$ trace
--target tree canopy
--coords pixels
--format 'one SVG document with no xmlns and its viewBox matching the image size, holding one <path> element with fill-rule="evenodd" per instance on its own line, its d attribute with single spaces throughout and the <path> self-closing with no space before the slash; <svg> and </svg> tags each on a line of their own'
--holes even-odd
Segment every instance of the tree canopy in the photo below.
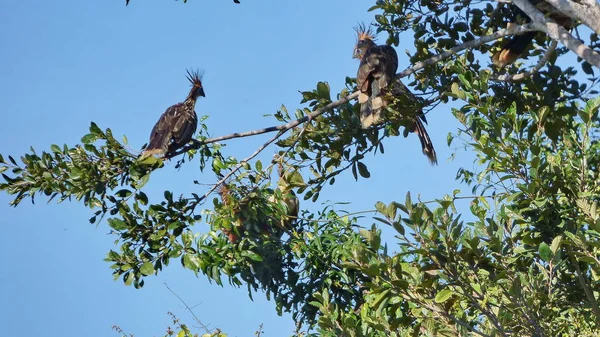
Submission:
<svg viewBox="0 0 600 337">
<path fill-rule="evenodd" d="M 397 77 L 414 76 L 408 86 L 419 98 L 395 97 L 386 122 L 366 130 L 361 127 L 354 72 L 344 79 L 347 88 L 333 94 L 327 82 L 317 82 L 314 90 L 302 92 L 298 109 L 282 107 L 273 114 L 274 126 L 211 138 L 201 117 L 194 142 L 164 158 L 142 157 L 109 129 L 92 123 L 78 145 L 50 145 L 47 151 L 32 150 L 16 158 L 0 154 L 1 190 L 12 195 L 14 207 L 28 200 L 78 201 L 90 209 L 90 223 L 108 225 L 120 246 L 105 256 L 116 278 L 136 287 L 174 262 L 221 285 L 246 287 L 250 297 L 265 293 L 279 312 L 291 312 L 301 335 L 346 336 L 458 336 L 593 336 L 600 327 L 600 228 L 598 170 L 600 163 L 597 74 L 600 68 L 599 41 L 600 4 L 593 0 L 545 0 L 553 7 L 579 24 L 571 33 L 534 5 L 540 1 L 514 0 L 510 3 L 487 1 L 421 1 L 383 0 L 373 4 L 373 26 L 387 44 L 414 43 L 416 52 L 409 55 L 412 66 L 400 72 Z M 376 203 L 373 221 L 325 205 L 319 212 L 304 211 L 301 205 L 317 201 L 322 190 L 335 187 L 337 176 L 351 173 L 355 179 L 369 179 L 367 154 L 384 155 L 389 138 L 408 134 L 407 124 L 417 108 L 427 112 L 434 106 L 451 102 L 460 106 L 451 111 L 462 127 L 448 135 L 448 145 L 457 143 L 476 154 L 476 165 L 458 171 L 456 179 L 472 190 L 467 196 L 456 190 L 427 201 L 414 198 L 415 193 Z M 154 171 L 192 164 L 199 166 L 200 174 L 215 177 L 212 186 L 191 185 L 188 194 L 177 196 L 167 189 L 159 200 L 143 192 Z M 520 61 L 502 68 L 491 64 L 490 54 L 503 46 L 501 40 L 534 31 L 540 32 L 528 53 L 534 64 Z M 222 146 L 223 142 L 267 133 L 273 136 L 245 158 L 234 158 Z M 289 199 L 296 194 L 300 200 L 300 214 L 291 217 Z M 271 163 L 253 159 L 267 148 L 276 153 Z M 396 237 L 383 243 L 380 228 L 392 227 Z M 456 208 L 456 200 L 471 199 L 469 211 Z M 186 326 L 180 326 L 183 335 L 192 334 Z M 514 19 L 518 10 L 527 16 Z"/>
</svg>

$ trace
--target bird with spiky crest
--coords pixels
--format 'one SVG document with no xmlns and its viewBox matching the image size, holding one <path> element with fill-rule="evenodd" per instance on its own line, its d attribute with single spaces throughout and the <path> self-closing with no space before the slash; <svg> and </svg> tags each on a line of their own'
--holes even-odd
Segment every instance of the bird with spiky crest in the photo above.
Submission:
<svg viewBox="0 0 600 337">
<path fill-rule="evenodd" d="M 158 121 L 152 129 L 149 142 L 142 155 L 144 157 L 155 155 L 163 156 L 169 153 L 173 152 L 187 144 L 191 139 L 196 130 L 198 121 L 195 109 L 196 100 L 200 96 L 205 97 L 202 81 L 203 72 L 187 70 L 187 77 L 192 87 L 188 95 L 184 101 L 171 106 L 161 115 Z"/>
<path fill-rule="evenodd" d="M 357 41 L 352 58 L 360 59 L 360 63 L 357 74 L 357 86 L 360 93 L 358 99 L 360 106 L 360 119 L 363 130 L 383 121 L 383 114 L 391 97 L 401 98 L 409 102 L 411 106 L 419 106 L 418 98 L 400 81 L 395 77 L 398 66 L 398 57 L 395 49 L 387 45 L 376 45 L 375 40 L 375 35 L 370 28 L 361 23 L 355 30 L 357 34 Z M 431 140 L 425 128 L 423 122 L 427 123 L 425 116 L 420 108 L 415 108 L 418 110 L 411 116 L 403 116 L 410 120 L 411 124 L 407 127 L 409 131 L 417 134 L 421 144 L 423 152 L 432 164 L 437 164 L 437 156 Z"/>
</svg>

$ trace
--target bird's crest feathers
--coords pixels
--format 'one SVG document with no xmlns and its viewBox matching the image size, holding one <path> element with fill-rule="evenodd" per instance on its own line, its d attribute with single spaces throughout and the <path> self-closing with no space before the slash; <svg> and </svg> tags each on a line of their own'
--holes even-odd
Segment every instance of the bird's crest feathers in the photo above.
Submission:
<svg viewBox="0 0 600 337">
<path fill-rule="evenodd" d="M 189 70 L 188 68 L 186 77 L 194 87 L 202 87 L 202 83 L 201 81 L 204 74 L 204 70 Z"/>
<path fill-rule="evenodd" d="M 370 26 L 366 26 L 364 23 L 360 23 L 353 29 L 356 31 L 357 35 L 357 41 L 369 40 L 374 41 L 376 37 Z"/>
</svg>

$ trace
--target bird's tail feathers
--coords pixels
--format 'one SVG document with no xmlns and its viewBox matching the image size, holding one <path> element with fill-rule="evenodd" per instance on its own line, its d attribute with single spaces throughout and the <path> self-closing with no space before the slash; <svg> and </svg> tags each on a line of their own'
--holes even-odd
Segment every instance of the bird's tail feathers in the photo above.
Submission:
<svg viewBox="0 0 600 337">
<path fill-rule="evenodd" d="M 168 147 L 168 143 L 169 139 L 165 133 L 157 133 L 153 134 L 148 145 L 141 156 L 146 157 L 153 155 L 157 155 L 161 156 L 166 154 Z"/>
<path fill-rule="evenodd" d="M 432 165 L 437 165 L 437 156 L 432 142 L 429 136 L 421 119 L 417 118 L 416 121 L 414 131 L 417 134 L 422 146 L 422 151 L 429 160 Z"/>
<path fill-rule="evenodd" d="M 499 67 L 503 67 L 507 65 L 515 62 L 524 52 L 528 47 L 533 40 L 537 32 L 529 32 L 525 34 L 513 36 L 506 45 L 503 46 L 502 50 L 496 53 L 492 57 L 492 62 Z"/>
<path fill-rule="evenodd" d="M 365 103 L 361 104 L 360 109 L 360 118 L 362 129 L 366 129 L 375 124 L 378 124 L 381 120 L 381 114 L 383 110 L 380 103 L 378 108 L 373 108 L 373 99 L 368 99 Z"/>
</svg>

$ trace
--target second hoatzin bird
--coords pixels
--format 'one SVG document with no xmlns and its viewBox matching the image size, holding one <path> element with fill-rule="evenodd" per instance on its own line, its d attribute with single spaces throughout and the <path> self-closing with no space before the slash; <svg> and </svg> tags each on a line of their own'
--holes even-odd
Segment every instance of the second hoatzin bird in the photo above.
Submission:
<svg viewBox="0 0 600 337">
<path fill-rule="evenodd" d="M 389 96 L 403 98 L 410 102 L 413 106 L 418 106 L 418 100 L 403 83 L 395 78 L 398 65 L 398 57 L 395 49 L 387 45 L 377 45 L 374 41 L 375 37 L 371 30 L 363 25 L 361 25 L 355 29 L 358 35 L 353 57 L 359 59 L 360 63 L 357 74 L 357 86 L 360 93 L 358 100 L 360 104 L 360 115 L 361 125 L 365 129 L 382 121 L 382 115 L 388 103 Z M 437 156 L 431 140 L 422 122 L 428 123 L 422 111 L 417 108 L 413 116 L 406 116 L 413 124 L 407 128 L 411 132 L 415 132 L 418 136 L 424 153 L 432 164 L 437 164 Z"/>
<path fill-rule="evenodd" d="M 503 67 L 514 62 L 522 56 L 529 47 L 536 36 L 543 33 L 534 31 L 519 35 L 515 35 L 507 42 L 505 44 L 500 51 L 496 52 L 492 57 L 492 62 L 499 67 Z M 568 16 L 560 12 L 554 7 L 548 3 L 542 0 L 529 0 L 532 4 L 546 16 L 552 19 L 558 24 L 569 30 L 573 27 L 573 20 Z M 525 17 L 525 22 L 529 22 L 532 20 L 524 14 L 519 8 L 512 4 L 513 17 L 512 21 L 524 21 L 517 19 Z"/>
<path fill-rule="evenodd" d="M 187 144 L 191 139 L 196 130 L 198 121 L 195 109 L 196 100 L 200 96 L 204 97 L 205 95 L 202 83 L 202 73 L 198 71 L 191 71 L 187 70 L 187 79 L 191 82 L 192 87 L 184 102 L 178 103 L 168 108 L 161 116 L 158 121 L 152 129 L 149 142 L 142 155 L 144 157 L 155 155 L 163 156 L 180 148 Z"/>
</svg>

